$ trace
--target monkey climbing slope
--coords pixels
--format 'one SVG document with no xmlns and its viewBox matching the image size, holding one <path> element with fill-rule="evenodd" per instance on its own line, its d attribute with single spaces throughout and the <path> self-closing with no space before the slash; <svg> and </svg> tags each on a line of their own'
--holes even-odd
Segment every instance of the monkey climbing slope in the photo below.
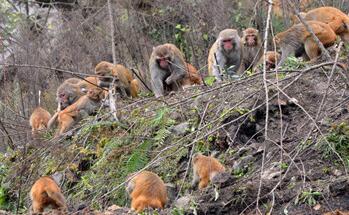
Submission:
<svg viewBox="0 0 349 215">
<path fill-rule="evenodd" d="M 267 82 L 267 97 L 262 75 L 258 74 L 237 81 L 206 86 L 193 87 L 158 99 L 152 97 L 135 100 L 118 101 L 118 123 L 109 119 L 108 110 L 104 110 L 96 116 L 84 120 L 78 125 L 72 136 L 56 141 L 39 142 L 33 148 L 29 149 L 28 162 L 21 163 L 5 161 L 9 168 L 7 176 L 4 180 L 14 184 L 20 183 L 17 174 L 27 175 L 27 179 L 22 185 L 22 193 L 28 193 L 32 184 L 40 175 L 61 172 L 65 176 L 61 188 L 67 200 L 69 211 L 74 212 L 81 210 L 83 214 L 128 214 L 130 205 L 130 200 L 125 190 L 125 182 L 130 174 L 144 169 L 149 170 L 160 176 L 167 186 L 168 202 L 160 214 L 254 214 L 257 206 L 263 215 L 272 210 L 272 214 L 321 214 L 333 210 L 349 211 L 349 181 L 348 177 L 349 143 L 348 81 L 339 70 L 330 76 L 331 68 L 310 71 L 269 74 Z M 190 160 L 196 151 L 206 155 L 213 154 L 224 165 L 227 173 L 215 177 L 208 187 L 201 190 L 191 187 L 192 171 Z M 23 204 L 29 208 L 30 202 L 24 199 Z M 10 193 L 16 190 L 10 187 Z"/>
</svg>

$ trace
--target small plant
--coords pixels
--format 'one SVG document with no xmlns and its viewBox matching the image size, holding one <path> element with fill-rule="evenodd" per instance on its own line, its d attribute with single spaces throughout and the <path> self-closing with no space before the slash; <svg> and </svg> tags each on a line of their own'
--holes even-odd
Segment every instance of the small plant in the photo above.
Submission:
<svg viewBox="0 0 349 215">
<path fill-rule="evenodd" d="M 213 85 L 216 79 L 215 80 L 215 76 L 208 76 L 204 78 L 204 83 L 205 81 L 206 85 L 211 86 Z"/>
<path fill-rule="evenodd" d="M 317 198 L 322 195 L 322 193 L 317 191 L 313 191 L 310 187 L 309 191 L 302 191 L 297 197 L 295 201 L 295 203 L 296 205 L 301 204 L 306 204 L 310 206 L 313 206 L 317 204 Z"/>
<path fill-rule="evenodd" d="M 236 168 L 238 169 L 234 169 L 233 174 L 235 177 L 240 178 L 242 177 L 247 173 L 248 169 L 246 168 Z"/>
<path fill-rule="evenodd" d="M 175 44 L 185 55 L 187 60 L 191 58 L 188 46 L 188 43 L 185 37 L 185 34 L 190 31 L 190 28 L 182 25 L 181 24 L 177 24 L 175 27 L 176 31 L 175 36 Z"/>
<path fill-rule="evenodd" d="M 185 213 L 183 209 L 177 208 L 175 208 L 171 210 L 171 214 L 174 215 L 184 215 Z"/>
<path fill-rule="evenodd" d="M 286 61 L 282 67 L 282 69 L 301 69 L 305 67 L 305 62 L 296 58 L 297 57 L 292 56 L 290 57 L 288 57 Z"/>
<path fill-rule="evenodd" d="M 281 162 L 280 167 L 282 170 L 287 170 L 288 166 L 288 164 L 286 163 L 282 163 Z"/>
<path fill-rule="evenodd" d="M 320 146 L 321 151 L 322 150 L 325 157 L 326 158 L 332 158 L 339 159 L 337 155 L 339 155 L 345 163 L 345 165 L 349 167 L 349 126 L 348 124 L 343 122 L 338 125 L 333 125 L 331 130 L 330 131 L 330 132 L 326 137 L 327 142 L 325 141 L 324 140 Z"/>
</svg>

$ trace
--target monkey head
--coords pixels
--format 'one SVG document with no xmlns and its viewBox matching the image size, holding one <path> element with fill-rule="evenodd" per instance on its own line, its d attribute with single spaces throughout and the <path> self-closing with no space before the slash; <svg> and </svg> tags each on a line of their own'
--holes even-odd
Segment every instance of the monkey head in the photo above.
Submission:
<svg viewBox="0 0 349 215">
<path fill-rule="evenodd" d="M 64 109 L 68 106 L 70 105 L 70 101 L 68 93 L 65 91 L 61 92 L 59 92 L 57 97 L 58 101 L 58 102 L 60 105 L 62 109 Z"/>
<path fill-rule="evenodd" d="M 342 23 L 337 31 L 338 32 L 342 32 L 339 35 L 342 41 L 345 42 L 349 42 L 349 23 L 347 23 L 343 21 L 343 23 Z"/>
<path fill-rule="evenodd" d="M 251 47 L 258 45 L 258 30 L 253 28 L 248 28 L 243 31 L 243 41 L 244 45 Z"/>
<path fill-rule="evenodd" d="M 219 49 L 229 52 L 237 47 L 240 40 L 238 33 L 235 29 L 225 29 L 219 33 L 218 40 L 218 45 Z"/>
<path fill-rule="evenodd" d="M 95 74 L 99 76 L 98 79 L 98 86 L 103 87 L 109 87 L 110 83 L 114 82 L 113 81 L 113 80 L 118 81 L 118 77 L 113 76 L 112 70 L 113 70 L 114 65 L 111 63 L 105 61 L 101 61 L 103 62 L 98 63 L 95 68 Z"/>
<path fill-rule="evenodd" d="M 171 51 L 165 43 L 164 45 L 160 45 L 154 48 L 153 49 L 153 50 L 155 54 L 155 59 L 159 67 L 164 70 L 169 70 L 169 68 L 172 58 L 171 60 L 171 56 L 174 54 L 171 54 Z"/>
</svg>

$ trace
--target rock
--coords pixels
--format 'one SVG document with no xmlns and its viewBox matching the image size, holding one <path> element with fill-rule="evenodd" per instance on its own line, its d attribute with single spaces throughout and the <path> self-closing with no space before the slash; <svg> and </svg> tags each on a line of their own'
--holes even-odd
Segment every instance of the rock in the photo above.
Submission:
<svg viewBox="0 0 349 215">
<path fill-rule="evenodd" d="M 249 163 L 254 161 L 255 159 L 252 155 L 248 155 L 244 157 L 239 160 L 238 159 L 235 163 L 234 161 L 233 169 L 243 169 L 248 168 Z"/>
<path fill-rule="evenodd" d="M 261 175 L 262 180 L 271 180 L 275 178 L 280 176 L 282 173 L 283 172 L 280 167 L 280 163 L 278 162 L 274 162 L 271 167 L 263 172 L 262 177 Z"/>
<path fill-rule="evenodd" d="M 343 194 L 349 193 L 349 180 L 346 178 L 342 178 L 332 182 L 329 186 L 329 191 L 330 191 L 332 196 L 345 195 Z"/>
<path fill-rule="evenodd" d="M 189 124 L 190 125 L 188 122 L 183 122 L 185 123 L 182 123 L 172 127 L 171 129 L 172 130 L 170 131 L 176 135 L 183 135 L 187 133 L 189 128 Z"/>
<path fill-rule="evenodd" d="M 221 172 L 223 173 L 219 173 L 214 176 L 211 181 L 212 183 L 213 184 L 221 188 L 224 187 L 226 187 L 233 184 L 234 180 L 230 173 L 226 172 Z"/>
<path fill-rule="evenodd" d="M 174 205 L 176 206 L 174 207 L 178 207 L 177 208 L 186 210 L 190 209 L 190 204 L 192 197 L 193 196 L 187 195 L 182 197 L 181 197 L 175 201 Z"/>
</svg>

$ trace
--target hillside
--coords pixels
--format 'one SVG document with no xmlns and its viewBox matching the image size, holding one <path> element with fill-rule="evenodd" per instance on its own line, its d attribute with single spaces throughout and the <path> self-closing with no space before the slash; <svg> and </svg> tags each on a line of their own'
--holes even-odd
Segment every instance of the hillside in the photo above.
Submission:
<svg viewBox="0 0 349 215">
<path fill-rule="evenodd" d="M 49 175 L 60 179 L 58 183 L 67 202 L 69 212 L 47 211 L 42 214 L 137 214 L 131 210 L 131 199 L 125 190 L 132 174 L 147 170 L 156 173 L 166 184 L 168 201 L 163 210 L 148 209 L 141 214 L 222 214 L 349 215 L 349 106 L 348 43 L 340 43 L 340 38 L 328 49 L 331 59 L 324 56 L 311 63 L 290 56 L 283 67 L 276 70 L 265 70 L 260 64 L 254 73 L 250 70 L 244 71 L 241 76 L 219 82 L 208 76 L 207 61 L 208 50 L 221 30 L 232 26 L 240 31 L 253 24 L 264 35 L 266 26 L 268 3 L 251 1 L 218 1 L 214 4 L 210 1 L 153 1 L 141 0 L 133 1 L 117 0 L 112 2 L 115 32 L 111 37 L 110 32 L 107 1 L 0 1 L 1 47 L 0 74 L 0 214 L 29 214 L 32 203 L 29 192 L 32 186 L 39 177 Z M 39 104 L 52 114 L 57 110 L 56 89 L 65 80 L 72 77 L 83 78 L 94 74 L 96 64 L 101 61 L 113 62 L 113 58 L 133 71 L 142 85 L 138 98 L 122 98 L 116 95 L 116 120 L 107 100 L 92 116 L 85 117 L 64 135 L 54 138 L 56 128 L 47 130 L 33 138 L 29 124 L 29 116 Z M 152 47 L 167 42 L 175 44 L 184 55 L 186 60 L 198 68 L 200 76 L 204 78 L 204 84 L 187 87 L 158 98 L 151 92 L 150 75 L 148 64 Z M 191 185 L 193 178 L 192 160 L 196 153 L 215 157 L 225 166 L 226 171 L 214 177 L 208 187 L 201 190 Z M 268 50 L 273 50 L 273 35 L 290 27 L 290 16 L 293 8 L 284 6 L 282 13 L 275 3 L 268 40 Z M 311 3 L 298 4 L 299 9 L 306 10 L 327 4 L 349 12 L 349 2 L 339 1 L 301 1 Z"/>
</svg>

